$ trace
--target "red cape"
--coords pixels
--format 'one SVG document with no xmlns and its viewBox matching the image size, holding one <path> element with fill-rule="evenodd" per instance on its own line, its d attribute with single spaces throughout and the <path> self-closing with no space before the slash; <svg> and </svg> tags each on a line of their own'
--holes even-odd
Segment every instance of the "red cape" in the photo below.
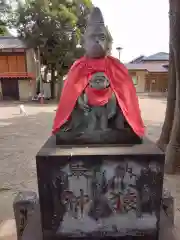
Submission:
<svg viewBox="0 0 180 240">
<path fill-rule="evenodd" d="M 110 81 L 110 85 L 117 98 L 117 101 L 127 121 L 137 135 L 141 137 L 143 136 L 145 131 L 143 122 L 141 116 L 137 97 L 135 88 L 131 79 L 125 66 L 116 59 L 110 56 L 108 56 L 102 59 L 91 59 L 83 57 L 75 62 L 71 68 L 65 81 L 60 100 L 54 121 L 53 129 L 53 133 L 56 133 L 59 128 L 65 123 L 70 116 L 75 106 L 77 100 L 86 87 L 93 73 L 98 72 L 104 72 Z"/>
<path fill-rule="evenodd" d="M 100 90 L 89 87 L 89 85 L 88 85 L 85 90 L 85 92 L 87 96 L 88 101 L 88 105 L 93 106 L 103 106 L 108 103 L 109 100 L 111 99 L 113 91 L 112 90 L 110 87 L 103 89 Z"/>
</svg>

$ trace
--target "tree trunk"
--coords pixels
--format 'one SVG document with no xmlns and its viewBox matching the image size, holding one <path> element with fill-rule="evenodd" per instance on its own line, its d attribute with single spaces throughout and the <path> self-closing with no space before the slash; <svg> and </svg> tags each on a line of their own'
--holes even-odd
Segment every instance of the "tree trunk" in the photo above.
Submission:
<svg viewBox="0 0 180 240">
<path fill-rule="evenodd" d="M 170 10 L 169 14 L 170 28 L 170 34 L 169 43 L 170 41 L 169 48 L 170 56 L 169 60 L 168 89 L 167 104 L 166 109 L 165 118 L 162 129 L 160 137 L 158 141 L 157 142 L 158 147 L 162 150 L 165 151 L 170 139 L 172 127 L 173 125 L 174 116 L 176 97 L 176 78 L 175 67 L 174 54 L 172 45 L 173 29 L 174 20 L 172 16 L 173 7 L 171 1 L 171 0 L 170 1 Z"/>
<path fill-rule="evenodd" d="M 158 147 L 162 150 L 165 151 L 170 139 L 172 127 L 173 125 L 174 116 L 176 97 L 176 80 L 175 67 L 174 58 L 173 54 L 172 47 L 170 47 L 170 51 L 169 68 L 168 88 L 167 104 L 166 109 L 165 118 L 162 129 L 160 137 L 158 141 L 157 142 Z"/>
<path fill-rule="evenodd" d="M 172 33 L 172 45 L 174 57 L 175 66 L 176 82 L 176 102 L 175 107 L 174 118 L 171 135 L 169 143 L 166 150 L 166 162 L 165 169 L 166 173 L 170 173 L 170 174 L 174 173 L 179 170 L 178 169 L 180 165 L 180 113 L 180 43 L 180 33 L 179 29 L 180 25 L 180 1 L 178 0 L 170 0 L 170 5 L 172 10 L 172 14 L 171 17 L 173 22 Z"/>
</svg>

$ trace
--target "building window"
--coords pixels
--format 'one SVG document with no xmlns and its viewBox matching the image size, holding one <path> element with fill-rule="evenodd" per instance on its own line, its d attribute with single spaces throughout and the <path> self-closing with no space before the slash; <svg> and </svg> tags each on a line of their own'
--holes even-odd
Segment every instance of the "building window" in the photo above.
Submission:
<svg viewBox="0 0 180 240">
<path fill-rule="evenodd" d="M 136 76 L 132 76 L 132 80 L 134 85 L 137 85 L 138 83 L 138 77 Z"/>
</svg>

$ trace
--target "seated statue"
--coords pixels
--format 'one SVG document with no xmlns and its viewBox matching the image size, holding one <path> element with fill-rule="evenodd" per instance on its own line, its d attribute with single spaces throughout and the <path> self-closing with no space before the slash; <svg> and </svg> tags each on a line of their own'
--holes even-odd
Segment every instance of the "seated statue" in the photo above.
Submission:
<svg viewBox="0 0 180 240">
<path fill-rule="evenodd" d="M 89 83 L 85 90 L 81 95 L 78 100 L 78 102 L 82 109 L 84 109 L 87 121 L 86 130 L 84 131 L 89 132 L 93 131 L 97 129 L 103 130 L 107 130 L 108 128 L 108 120 L 113 117 L 116 113 L 116 99 L 114 94 L 110 87 L 110 84 L 108 79 L 106 75 L 102 72 L 98 72 L 94 74 L 93 74 L 91 80 L 90 78 Z M 108 96 L 107 100 L 105 100 L 107 94 Z"/>
<path fill-rule="evenodd" d="M 59 144 L 67 143 L 72 144 L 101 143 L 115 143 L 130 144 L 141 143 L 144 132 L 144 127 L 139 108 L 138 99 L 136 95 L 136 90 L 125 66 L 116 59 L 108 55 L 110 45 L 108 32 L 104 24 L 103 17 L 99 8 L 94 8 L 89 18 L 84 38 L 84 42 L 85 56 L 76 61 L 71 68 L 65 81 L 59 104 L 54 122 L 53 131 Z"/>
</svg>

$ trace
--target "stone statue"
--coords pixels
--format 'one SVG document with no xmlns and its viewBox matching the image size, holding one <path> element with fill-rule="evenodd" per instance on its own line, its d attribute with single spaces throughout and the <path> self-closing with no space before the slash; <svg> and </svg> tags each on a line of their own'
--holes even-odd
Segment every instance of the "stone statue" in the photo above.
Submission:
<svg viewBox="0 0 180 240">
<path fill-rule="evenodd" d="M 57 113 L 54 121 L 53 132 L 59 140 L 59 144 L 66 143 L 72 144 L 97 143 L 140 143 L 144 132 L 144 126 L 141 117 L 135 88 L 126 68 L 116 59 L 108 55 L 111 38 L 109 33 L 104 23 L 103 17 L 99 8 L 94 8 L 88 19 L 87 26 L 84 36 L 83 41 L 85 52 L 85 56 L 76 61 L 71 68 L 66 79 L 58 107 Z"/>
<path fill-rule="evenodd" d="M 88 20 L 87 25 L 87 26 L 84 37 L 84 47 L 86 54 L 89 58 L 102 58 L 106 56 L 109 49 L 109 36 L 108 31 L 104 24 L 104 20 L 101 12 L 99 8 L 94 8 Z"/>
<path fill-rule="evenodd" d="M 108 120 L 113 117 L 116 113 L 116 99 L 114 94 L 111 90 L 110 88 L 110 84 L 108 79 L 103 72 L 100 72 L 93 74 L 91 80 L 90 78 L 89 83 L 85 90 L 80 97 L 79 96 L 78 102 L 82 109 L 84 109 L 85 113 L 87 117 L 87 126 L 86 131 L 92 131 L 96 129 L 105 130 L 107 130 L 108 126 Z M 96 105 L 95 101 L 94 100 L 94 95 L 92 99 L 91 96 L 91 91 L 94 91 L 92 90 L 98 91 L 99 94 L 103 94 L 104 90 L 109 92 L 109 101 L 100 106 Z"/>
</svg>

